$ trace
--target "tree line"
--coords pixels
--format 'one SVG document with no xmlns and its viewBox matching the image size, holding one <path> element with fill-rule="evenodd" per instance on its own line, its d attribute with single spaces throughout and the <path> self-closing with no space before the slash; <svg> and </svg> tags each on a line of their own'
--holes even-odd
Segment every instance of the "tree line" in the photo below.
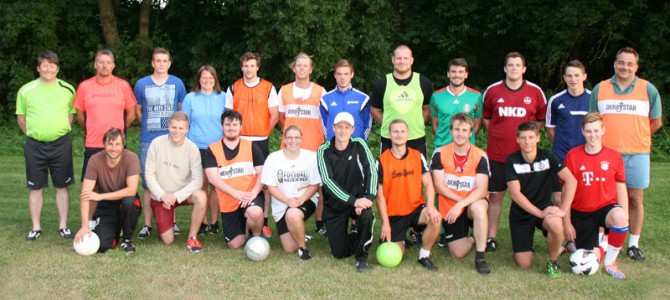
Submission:
<svg viewBox="0 0 670 300">
<path fill-rule="evenodd" d="M 94 74 L 92 64 L 95 51 L 105 48 L 113 50 L 116 56 L 115 74 L 134 84 L 136 80 L 151 73 L 150 57 L 153 47 L 166 47 L 172 52 L 172 73 L 182 78 L 188 88 L 194 84 L 196 71 L 201 65 L 210 64 L 217 69 L 222 85 L 226 85 L 241 77 L 239 57 L 244 51 L 257 51 L 263 56 L 260 76 L 270 80 L 277 86 L 292 81 L 293 75 L 288 66 L 298 52 L 304 52 L 313 56 L 314 68 L 312 79 L 330 89 L 334 87 L 333 66 L 339 58 L 348 58 L 355 66 L 353 85 L 368 93 L 375 80 L 392 70 L 390 58 L 395 44 L 407 44 L 412 48 L 415 60 L 413 69 L 430 77 L 437 89 L 448 83 L 446 64 L 450 58 L 465 57 L 470 65 L 470 75 L 465 84 L 481 90 L 493 82 L 503 78 L 503 57 L 509 51 L 520 51 L 526 58 L 528 68 L 525 77 L 541 86 L 548 96 L 565 87 L 561 80 L 562 66 L 571 59 L 580 59 L 586 66 L 588 75 L 587 88 L 612 75 L 615 51 L 625 46 L 635 47 L 641 55 L 638 74 L 655 84 L 663 97 L 670 86 L 670 38 L 670 29 L 665 19 L 670 13 L 670 2 L 648 0 L 610 1 L 600 0 L 449 0 L 345 0 L 323 1 L 289 0 L 197 0 L 83 0 L 21 1 L 2 0 L 0 17 L 0 94 L 0 109 L 5 123 L 14 119 L 16 92 L 21 86 L 36 77 L 36 55 L 45 50 L 53 50 L 61 57 L 60 77 L 75 85 Z M 665 104 L 664 115 L 669 111 Z"/>
</svg>

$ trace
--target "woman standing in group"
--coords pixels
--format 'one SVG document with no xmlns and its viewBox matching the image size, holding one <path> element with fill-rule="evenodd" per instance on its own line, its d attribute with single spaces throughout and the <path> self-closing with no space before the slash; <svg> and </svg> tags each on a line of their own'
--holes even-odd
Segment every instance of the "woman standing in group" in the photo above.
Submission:
<svg viewBox="0 0 670 300">
<path fill-rule="evenodd" d="M 190 130 L 186 136 L 198 146 L 202 158 L 207 150 L 209 144 L 221 139 L 223 135 L 221 124 L 221 116 L 225 109 L 225 92 L 222 92 L 216 71 L 211 65 L 204 65 L 198 70 L 197 79 L 191 93 L 187 94 L 182 105 L 182 111 L 189 117 L 190 123 Z M 208 226 L 207 217 L 204 218 L 198 234 L 203 234 L 207 233 L 214 234 L 218 233 L 218 217 L 219 213 L 218 200 L 214 188 L 207 180 L 207 176 L 203 172 L 203 190 L 207 193 L 208 197 L 211 221 Z"/>
</svg>

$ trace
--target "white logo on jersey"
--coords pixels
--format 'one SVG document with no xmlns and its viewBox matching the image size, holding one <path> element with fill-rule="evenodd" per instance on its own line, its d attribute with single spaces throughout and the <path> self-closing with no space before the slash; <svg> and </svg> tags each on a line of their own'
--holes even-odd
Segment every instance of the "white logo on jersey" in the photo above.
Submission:
<svg viewBox="0 0 670 300">
<path fill-rule="evenodd" d="M 469 104 L 465 104 L 463 108 L 463 112 L 467 112 L 466 113 L 470 111 L 471 109 L 470 105 Z"/>
<path fill-rule="evenodd" d="M 582 172 L 583 181 L 585 182 L 585 186 L 589 186 L 591 185 L 591 181 L 593 181 L 593 172 L 584 172 L 583 174 Z"/>
<path fill-rule="evenodd" d="M 582 171 L 584 171 L 586 169 L 584 165 L 582 165 L 579 170 Z"/>
<path fill-rule="evenodd" d="M 351 160 L 352 158 L 351 154 L 348 158 L 348 160 Z"/>
<path fill-rule="evenodd" d="M 458 99 L 455 99 L 453 102 L 453 104 L 459 104 L 460 102 L 459 103 Z"/>
<path fill-rule="evenodd" d="M 562 102 L 558 107 L 558 109 L 564 109 L 565 107 Z"/>
<path fill-rule="evenodd" d="M 497 103 L 504 103 L 504 102 L 503 98 L 499 98 L 497 101 Z"/>
<path fill-rule="evenodd" d="M 353 100 L 348 100 L 347 103 L 348 105 L 353 104 L 359 104 L 359 101 Z"/>
<path fill-rule="evenodd" d="M 525 98 L 524 96 L 523 102 L 528 105 L 529 104 L 530 104 L 532 100 L 531 99 L 530 97 L 526 96 Z"/>
<path fill-rule="evenodd" d="M 605 171 L 609 169 L 609 162 L 607 161 L 602 161 L 601 164 L 601 169 Z"/>
<path fill-rule="evenodd" d="M 525 117 L 527 113 L 526 109 L 522 107 L 499 107 L 499 116 L 504 117 Z"/>
<path fill-rule="evenodd" d="M 338 103 L 334 101 L 329 105 L 332 106 L 339 106 L 336 104 Z"/>
</svg>

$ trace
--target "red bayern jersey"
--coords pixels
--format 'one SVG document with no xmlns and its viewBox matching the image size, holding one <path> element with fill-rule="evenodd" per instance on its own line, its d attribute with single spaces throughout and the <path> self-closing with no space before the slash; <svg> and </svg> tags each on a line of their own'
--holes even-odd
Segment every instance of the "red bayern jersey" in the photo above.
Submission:
<svg viewBox="0 0 670 300">
<path fill-rule="evenodd" d="M 524 80 L 520 88 L 516 90 L 511 90 L 505 83 L 505 79 L 489 86 L 484 93 L 483 113 L 483 118 L 488 119 L 489 123 L 487 130 L 488 136 L 488 145 L 486 151 L 491 161 L 504 162 L 507 156 L 519 149 L 516 139 L 516 130 L 519 125 L 526 121 L 544 121 L 546 117 L 546 99 L 544 94 L 538 86 L 526 80 Z"/>
<path fill-rule="evenodd" d="M 578 183 L 575 195 L 571 207 L 574 210 L 587 213 L 596 211 L 605 206 L 611 204 L 617 204 L 617 191 L 616 182 L 625 183 L 624 165 L 621 155 L 616 150 L 603 146 L 600 152 L 593 154 L 586 153 L 584 144 L 570 150 L 567 154 L 565 160 L 565 164 L 575 177 Z"/>
</svg>

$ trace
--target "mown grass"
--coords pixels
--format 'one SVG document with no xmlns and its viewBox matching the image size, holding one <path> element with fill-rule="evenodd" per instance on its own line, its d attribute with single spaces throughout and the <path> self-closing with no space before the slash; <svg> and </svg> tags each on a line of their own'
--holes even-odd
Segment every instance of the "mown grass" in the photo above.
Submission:
<svg viewBox="0 0 670 300">
<path fill-rule="evenodd" d="M 670 208 L 667 204 L 670 180 L 670 163 L 652 163 L 652 185 L 646 192 L 646 222 L 641 244 L 647 255 L 647 262 L 636 263 L 622 255 L 619 259 L 619 266 L 628 276 L 627 280 L 617 281 L 601 273 L 587 278 L 571 274 L 566 255 L 560 261 L 564 274 L 558 281 L 546 278 L 544 263 L 546 249 L 544 238 L 537 232 L 535 236 L 537 253 L 532 269 L 520 270 L 514 266 L 506 218 L 510 199 L 506 198 L 499 236 L 500 249 L 486 256 L 493 273 L 483 277 L 474 271 L 472 254 L 461 261 L 451 258 L 446 249 L 435 248 L 431 257 L 441 270 L 435 273 L 426 271 L 414 262 L 419 250 L 415 247 L 410 248 L 400 266 L 390 269 L 379 266 L 374 259 L 375 242 L 371 252 L 371 272 L 364 274 L 356 274 L 353 259 L 336 260 L 331 257 L 326 239 L 313 233 L 313 219 L 308 222 L 308 230 L 315 238 L 307 244 L 313 256 L 311 261 L 303 262 L 294 254 L 283 253 L 276 235 L 269 240 L 273 251 L 265 262 L 250 262 L 241 250 L 228 250 L 221 236 L 208 235 L 200 238 L 205 249 L 202 253 L 190 254 L 185 247 L 186 235 L 179 236 L 173 245 L 165 246 L 154 236 L 144 241 L 136 240 L 137 252 L 127 256 L 120 249 L 84 258 L 74 253 L 71 242 L 57 236 L 57 219 L 53 189 L 46 190 L 42 217 L 43 237 L 35 242 L 26 242 L 24 238 L 30 227 L 21 139 L 15 138 L 1 146 L 3 155 L 0 159 L 0 223 L 2 227 L 0 236 L 0 268 L 3 272 L 0 288 L 3 299 L 44 298 L 140 298 L 153 299 L 196 298 L 298 298 L 303 299 L 324 298 L 337 299 L 360 298 L 510 298 L 519 299 L 542 298 L 576 299 L 597 298 L 666 298 L 670 280 L 665 272 L 670 266 L 670 255 L 668 251 L 667 222 L 670 217 Z M 81 187 L 78 181 L 71 189 L 70 227 L 76 231 L 79 226 L 78 194 Z M 178 209 L 178 221 L 184 232 L 188 224 L 190 209 Z M 82 149 L 75 145 L 75 173 L 78 178 Z M 136 129 L 130 131 L 130 149 L 136 150 Z M 371 142 L 374 154 L 378 153 L 373 135 Z M 76 131 L 74 140 L 81 145 L 81 138 Z M 273 145 L 277 145 L 278 136 L 273 136 Z"/>
</svg>

